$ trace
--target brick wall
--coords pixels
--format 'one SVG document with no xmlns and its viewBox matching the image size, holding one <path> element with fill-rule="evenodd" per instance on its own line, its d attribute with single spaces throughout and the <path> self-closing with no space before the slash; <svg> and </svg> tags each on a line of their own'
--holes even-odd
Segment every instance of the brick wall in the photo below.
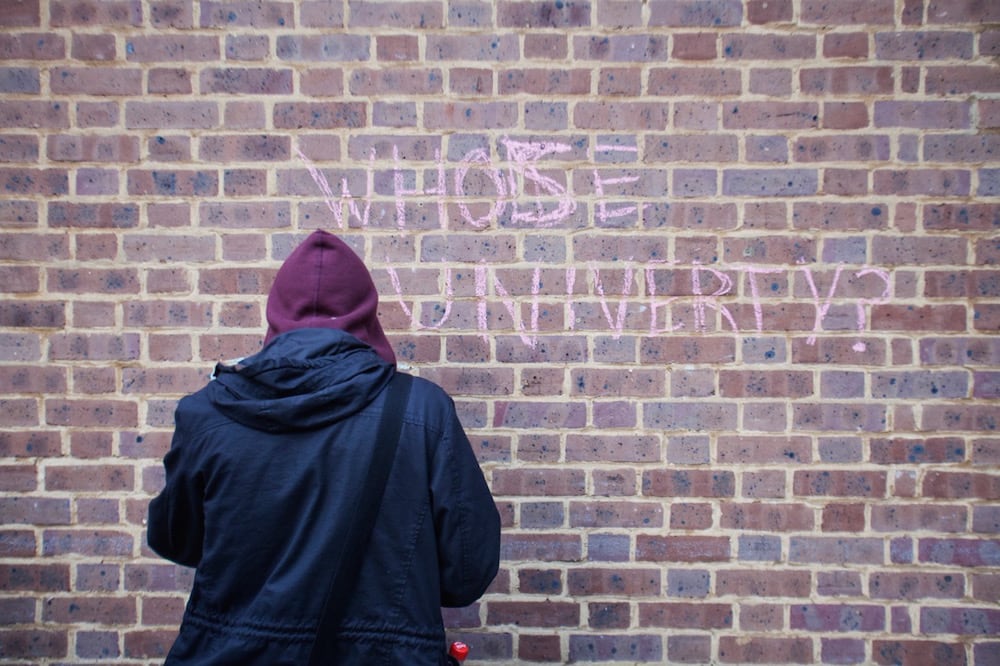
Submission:
<svg viewBox="0 0 1000 666">
<path fill-rule="evenodd" d="M 176 399 L 204 384 L 214 362 L 251 353 L 261 345 L 263 299 L 279 262 L 310 229 L 338 231 L 369 263 L 382 296 L 381 314 L 402 362 L 454 394 L 506 524 L 502 571 L 481 604 L 445 613 L 451 633 L 472 643 L 474 659 L 497 663 L 560 662 L 1000 664 L 1000 272 L 1000 3 L 983 0 L 692 0 L 420 1 L 3 0 L 0 4 L 0 617 L 0 656 L 8 664 L 157 663 L 173 638 L 192 573 L 151 556 L 142 531 L 146 502 L 159 488 Z"/>
</svg>

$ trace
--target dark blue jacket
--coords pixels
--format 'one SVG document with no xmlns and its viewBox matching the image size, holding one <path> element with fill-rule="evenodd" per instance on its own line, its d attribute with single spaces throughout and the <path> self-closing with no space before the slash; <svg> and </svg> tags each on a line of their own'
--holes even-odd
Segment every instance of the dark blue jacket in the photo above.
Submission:
<svg viewBox="0 0 1000 666">
<path fill-rule="evenodd" d="M 165 460 L 166 487 L 149 505 L 148 543 L 159 555 L 197 570 L 178 638 L 167 659 L 168 664 L 271 666 L 306 664 L 335 562 L 330 554 L 342 539 L 372 455 L 374 437 L 383 408 L 384 389 L 396 369 L 366 345 L 340 330 L 305 328 L 279 335 L 260 353 L 232 367 L 219 366 L 215 380 L 178 403 L 174 439 Z M 483 593 L 498 571 L 500 518 L 450 398 L 433 383 L 415 377 L 403 420 L 399 446 L 353 597 L 336 601 L 347 606 L 346 618 L 336 634 L 318 637 L 333 642 L 338 664 L 442 664 L 445 644 L 440 607 L 469 605 Z"/>
</svg>

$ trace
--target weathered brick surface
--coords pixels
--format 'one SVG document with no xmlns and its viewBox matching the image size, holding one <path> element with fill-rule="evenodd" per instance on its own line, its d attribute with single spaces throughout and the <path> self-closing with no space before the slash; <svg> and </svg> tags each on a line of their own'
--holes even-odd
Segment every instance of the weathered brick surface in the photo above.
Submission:
<svg viewBox="0 0 1000 666">
<path fill-rule="evenodd" d="M 0 650 L 10 664 L 160 663 L 174 635 L 193 573 L 155 558 L 144 543 L 145 503 L 160 488 L 176 399 L 204 384 L 214 363 L 259 350 L 266 292 L 281 261 L 312 228 L 337 231 L 366 259 L 381 294 L 381 316 L 402 363 L 452 393 L 500 508 L 504 529 L 501 573 L 479 604 L 444 613 L 451 634 L 472 644 L 474 661 L 488 663 L 753 663 L 996 664 L 1000 648 L 1000 270 L 1000 4 L 981 0 L 315 1 L 0 0 Z"/>
</svg>

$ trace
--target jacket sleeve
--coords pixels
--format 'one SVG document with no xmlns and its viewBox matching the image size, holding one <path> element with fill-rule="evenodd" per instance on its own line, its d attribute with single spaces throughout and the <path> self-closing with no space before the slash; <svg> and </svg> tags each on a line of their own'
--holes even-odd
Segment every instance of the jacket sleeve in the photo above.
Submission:
<svg viewBox="0 0 1000 666">
<path fill-rule="evenodd" d="M 431 486 L 438 546 L 442 604 L 447 607 L 468 606 L 483 594 L 496 575 L 499 566 L 500 544 L 500 519 L 496 506 L 466 435 L 449 400 L 450 414 L 448 420 L 449 425 L 434 457 Z"/>
<path fill-rule="evenodd" d="M 160 494 L 148 503 L 147 542 L 156 553 L 169 560 L 185 566 L 196 567 L 201 558 L 204 532 L 203 487 L 202 475 L 197 468 L 191 440 L 183 424 L 182 409 L 179 405 L 175 416 L 176 426 L 170 449 L 164 459 L 166 483 Z"/>
</svg>

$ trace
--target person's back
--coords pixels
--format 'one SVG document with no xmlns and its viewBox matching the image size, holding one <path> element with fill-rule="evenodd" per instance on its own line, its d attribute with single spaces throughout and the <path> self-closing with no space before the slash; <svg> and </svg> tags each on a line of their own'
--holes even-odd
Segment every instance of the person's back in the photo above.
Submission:
<svg viewBox="0 0 1000 666">
<path fill-rule="evenodd" d="M 390 417 L 402 419 L 401 436 L 371 536 L 351 598 L 330 600 L 343 606 L 344 619 L 334 634 L 315 636 L 329 582 L 337 567 L 348 520 L 360 510 L 358 499 L 372 456 L 388 383 L 396 371 L 392 353 L 374 316 L 373 284 L 355 255 L 335 237 L 317 231 L 288 259 L 277 277 L 268 302 L 269 339 L 262 352 L 231 367 L 219 366 L 215 380 L 177 405 L 175 438 L 165 461 L 168 479 L 163 492 L 149 504 L 149 545 L 164 557 L 198 569 L 181 630 L 166 663 L 217 664 L 307 664 L 314 639 L 323 643 L 338 664 L 444 664 L 444 634 L 439 607 L 468 605 L 482 594 L 498 570 L 500 519 L 449 397 L 435 384 L 415 378 L 405 410 Z M 329 274 L 347 264 L 351 284 L 331 288 L 366 292 L 303 303 L 310 293 L 331 289 Z"/>
</svg>

